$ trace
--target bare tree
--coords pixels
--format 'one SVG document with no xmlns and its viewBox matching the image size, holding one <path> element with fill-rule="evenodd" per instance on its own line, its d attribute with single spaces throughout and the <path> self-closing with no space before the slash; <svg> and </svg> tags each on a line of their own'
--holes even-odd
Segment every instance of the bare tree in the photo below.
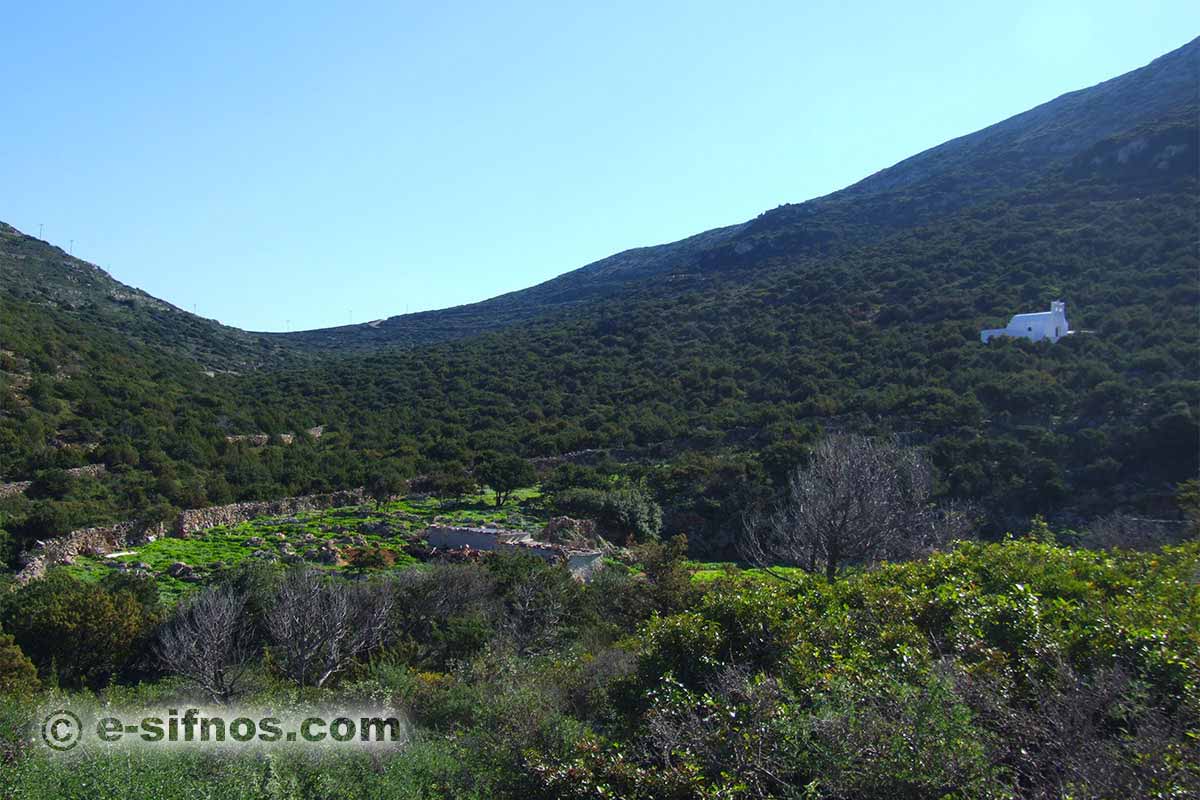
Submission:
<svg viewBox="0 0 1200 800">
<path fill-rule="evenodd" d="M 316 569 L 301 569 L 289 573 L 281 584 L 273 606 L 267 616 L 267 630 L 275 646 L 275 653 L 284 672 L 300 685 L 320 687 L 348 666 L 359 656 L 381 645 L 385 641 L 392 598 L 391 588 L 385 585 L 335 582 Z"/>
<path fill-rule="evenodd" d="M 171 618 L 160 629 L 156 650 L 161 661 L 168 670 L 193 682 L 218 703 L 225 703 L 236 694 L 253 652 L 252 636 L 246 617 L 247 598 L 245 594 L 226 587 L 208 589 L 181 600 Z"/>
<path fill-rule="evenodd" d="M 744 558 L 765 568 L 778 565 L 798 566 L 812 572 L 822 570 L 831 582 L 841 567 L 853 563 L 871 564 L 886 558 L 905 558 L 925 551 L 964 530 L 968 520 L 962 511 L 935 508 L 931 503 L 932 470 L 925 458 L 914 449 L 900 447 L 893 441 L 877 442 L 861 435 L 833 434 L 820 441 L 808 465 L 793 471 L 783 498 L 772 508 L 747 514 L 738 546 Z"/>
</svg>

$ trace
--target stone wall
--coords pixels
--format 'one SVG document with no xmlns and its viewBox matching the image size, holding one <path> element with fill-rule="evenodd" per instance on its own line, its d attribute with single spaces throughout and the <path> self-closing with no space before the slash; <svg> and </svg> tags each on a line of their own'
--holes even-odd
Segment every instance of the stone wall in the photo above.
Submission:
<svg viewBox="0 0 1200 800">
<path fill-rule="evenodd" d="M 106 464 L 100 463 L 65 470 L 65 473 L 73 477 L 97 477 L 106 473 Z M 32 481 L 20 481 L 0 484 L 0 499 L 22 494 L 32 485 Z"/>
<path fill-rule="evenodd" d="M 532 539 L 529 533 L 521 531 L 512 531 L 496 528 L 433 525 L 426 529 L 425 538 L 430 548 L 449 549 L 467 547 L 477 550 L 495 550 L 500 544 L 518 541 L 528 541 Z"/>
<path fill-rule="evenodd" d="M 0 484 L 0 499 L 6 498 L 12 496 L 22 494 L 27 490 L 32 483 L 31 481 L 20 481 L 10 483 Z"/>
<path fill-rule="evenodd" d="M 594 549 L 578 549 L 548 542 L 534 541 L 529 533 L 496 528 L 435 525 L 426 529 L 425 536 L 428 546 L 437 550 L 455 551 L 465 547 L 475 551 L 497 551 L 522 553 L 535 556 L 553 564 L 563 564 L 578 579 L 588 581 L 600 563 L 602 552 Z"/>
<path fill-rule="evenodd" d="M 272 435 L 265 433 L 228 435 L 224 438 L 230 443 L 245 442 L 252 446 L 259 447 L 265 446 L 271 442 Z M 294 443 L 297 434 L 291 432 L 277 434 L 278 442 L 284 445 L 290 445 Z M 324 430 L 324 424 L 304 430 L 305 434 L 314 440 L 322 437 Z"/>
<path fill-rule="evenodd" d="M 567 555 L 567 568 L 574 577 L 585 582 L 590 581 L 594 574 L 602 565 L 602 553 L 598 551 L 570 551 Z"/>
<path fill-rule="evenodd" d="M 323 494 L 295 497 L 272 501 L 255 501 L 183 511 L 171 528 L 171 535 L 185 538 L 198 531 L 218 526 L 234 525 L 257 517 L 290 515 L 302 512 L 345 506 L 360 505 L 367 501 L 364 489 L 358 488 L 352 490 Z"/>
<path fill-rule="evenodd" d="M 33 552 L 23 554 L 23 566 L 16 576 L 17 583 L 24 583 L 43 576 L 48 567 L 67 564 L 78 555 L 100 556 L 164 535 L 166 528 L 165 523 L 150 524 L 134 521 L 126 521 L 109 526 L 93 527 L 76 530 L 63 536 L 42 542 Z"/>
<path fill-rule="evenodd" d="M 69 563 L 77 554 L 100 556 L 166 535 L 187 538 L 191 533 L 221 525 L 232 525 L 260 517 L 289 515 L 307 511 L 361 504 L 365 502 L 364 489 L 359 489 L 269 501 L 249 502 L 182 511 L 173 523 L 146 524 L 140 521 L 126 521 L 107 526 L 85 528 L 39 543 L 35 549 L 22 555 L 23 567 L 16 576 L 17 582 L 24 583 L 43 576 L 49 567 Z"/>
</svg>

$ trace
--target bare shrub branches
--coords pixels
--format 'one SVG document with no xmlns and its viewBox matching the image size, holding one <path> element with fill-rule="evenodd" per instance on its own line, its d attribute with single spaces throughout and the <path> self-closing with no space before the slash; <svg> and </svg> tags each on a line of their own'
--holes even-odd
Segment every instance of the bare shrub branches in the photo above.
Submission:
<svg viewBox="0 0 1200 800">
<path fill-rule="evenodd" d="M 246 614 L 247 596 L 230 588 L 220 587 L 206 590 L 181 601 L 174 614 L 160 629 L 157 654 L 168 670 L 193 682 L 216 702 L 225 703 L 236 694 L 253 652 L 253 644 Z"/>
<path fill-rule="evenodd" d="M 386 637 L 392 598 L 391 588 L 383 585 L 335 583 L 317 569 L 302 569 L 288 574 L 281 585 L 275 602 L 267 616 L 267 631 L 274 645 L 273 651 L 283 672 L 300 685 L 320 687 L 348 666 L 359 656 L 381 645 Z"/>
<path fill-rule="evenodd" d="M 928 551 L 964 530 L 969 522 L 962 510 L 939 509 L 931 504 L 932 468 L 917 450 L 900 447 L 892 441 L 878 442 L 859 435 L 834 434 L 825 438 L 815 449 L 808 466 L 793 471 L 783 498 L 772 508 L 747 515 L 739 547 L 744 558 L 761 566 L 783 565 L 798 566 L 813 572 L 822 570 L 831 581 L 842 566 L 854 563 L 871 564 L 883 559 L 909 558 Z"/>
</svg>

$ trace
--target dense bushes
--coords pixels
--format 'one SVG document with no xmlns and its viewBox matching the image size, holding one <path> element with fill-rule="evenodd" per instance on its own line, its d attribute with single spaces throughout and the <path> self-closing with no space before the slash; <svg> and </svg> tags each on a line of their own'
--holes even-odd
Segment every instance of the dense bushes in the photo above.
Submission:
<svg viewBox="0 0 1200 800">
<path fill-rule="evenodd" d="M 564 490 L 553 498 L 554 507 L 562 513 L 591 518 L 597 521 L 604 537 L 621 544 L 652 539 L 659 535 L 662 523 L 661 507 L 636 484 L 602 489 L 592 488 L 579 488 Z"/>
<path fill-rule="evenodd" d="M 1195 582 L 1200 546 L 1196 541 L 1151 552 L 1078 550 L 1033 538 L 992 544 L 962 544 L 926 559 L 851 573 L 834 582 L 797 572 L 792 583 L 736 570 L 710 583 L 680 582 L 687 573 L 682 542 L 654 542 L 637 552 L 646 572 L 635 575 L 616 566 L 585 587 L 536 559 L 514 557 L 403 572 L 391 586 L 389 642 L 358 658 L 323 689 L 308 689 L 311 699 L 396 704 L 419 726 L 410 749 L 379 757 L 235 759 L 226 766 L 245 781 L 311 796 L 670 798 L 1181 797 L 1196 793 L 1200 782 L 1200 599 Z M 7 791 L 17 796 L 82 796 L 80 786 L 8 735 Z M 156 770 L 176 771 L 186 786 L 221 763 L 182 755 L 129 759 L 124 775 L 137 786 L 154 786 Z M 284 706 L 296 702 L 296 690 L 270 659 L 252 661 L 244 701 Z M 245 594 L 248 626 L 269 613 L 281 576 L 267 568 L 231 574 L 228 585 Z M 179 686 L 169 680 L 127 688 L 119 671 L 106 696 L 179 703 Z M 52 597 L 76 598 L 82 590 L 59 576 L 21 590 L 24 606 L 50 607 Z M 102 784 L 111 764 L 96 756 L 95 771 Z M 232 785 L 218 783 L 215 796 L 238 796 Z"/>
<path fill-rule="evenodd" d="M 1194 581 L 1200 553 L 1196 543 L 1151 554 L 1079 551 L 1030 541 L 964 546 L 925 561 L 886 567 L 831 584 L 810 577 L 799 588 L 744 578 L 713 588 L 688 612 L 651 620 L 636 637 L 637 670 L 624 680 L 631 715 L 609 740 L 586 739 L 569 765 L 533 760 L 546 796 L 702 796 L 945 797 L 1167 796 L 1200 788 L 1200 702 L 1200 604 Z"/>
<path fill-rule="evenodd" d="M 123 670 L 136 668 L 136 659 L 147 652 L 147 639 L 160 617 L 156 591 L 151 581 L 118 577 L 105 584 L 81 583 L 63 572 L 53 570 L 43 579 L 34 581 L 0 599 L 0 623 L 37 667 L 43 680 L 52 684 L 73 687 L 103 685 Z"/>
</svg>

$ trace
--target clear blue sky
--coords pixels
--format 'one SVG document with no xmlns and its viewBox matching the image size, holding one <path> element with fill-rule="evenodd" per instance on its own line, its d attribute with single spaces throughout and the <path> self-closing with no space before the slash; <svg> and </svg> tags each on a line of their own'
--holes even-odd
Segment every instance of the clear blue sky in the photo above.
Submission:
<svg viewBox="0 0 1200 800">
<path fill-rule="evenodd" d="M 828 193 L 925 148 L 1144 64 L 1200 33 L 1200 15 L 1191 2 L 820 3 L 816 2 L 319 3 L 302 0 L 261 12 L 258 3 L 11 3 L 4 9 L 0 65 L 0 219 L 62 246 L 155 295 L 226 323 L 261 331 L 321 327 L 474 301 L 536 283 L 628 247 L 660 243 L 752 217 L 762 210 Z"/>
</svg>

